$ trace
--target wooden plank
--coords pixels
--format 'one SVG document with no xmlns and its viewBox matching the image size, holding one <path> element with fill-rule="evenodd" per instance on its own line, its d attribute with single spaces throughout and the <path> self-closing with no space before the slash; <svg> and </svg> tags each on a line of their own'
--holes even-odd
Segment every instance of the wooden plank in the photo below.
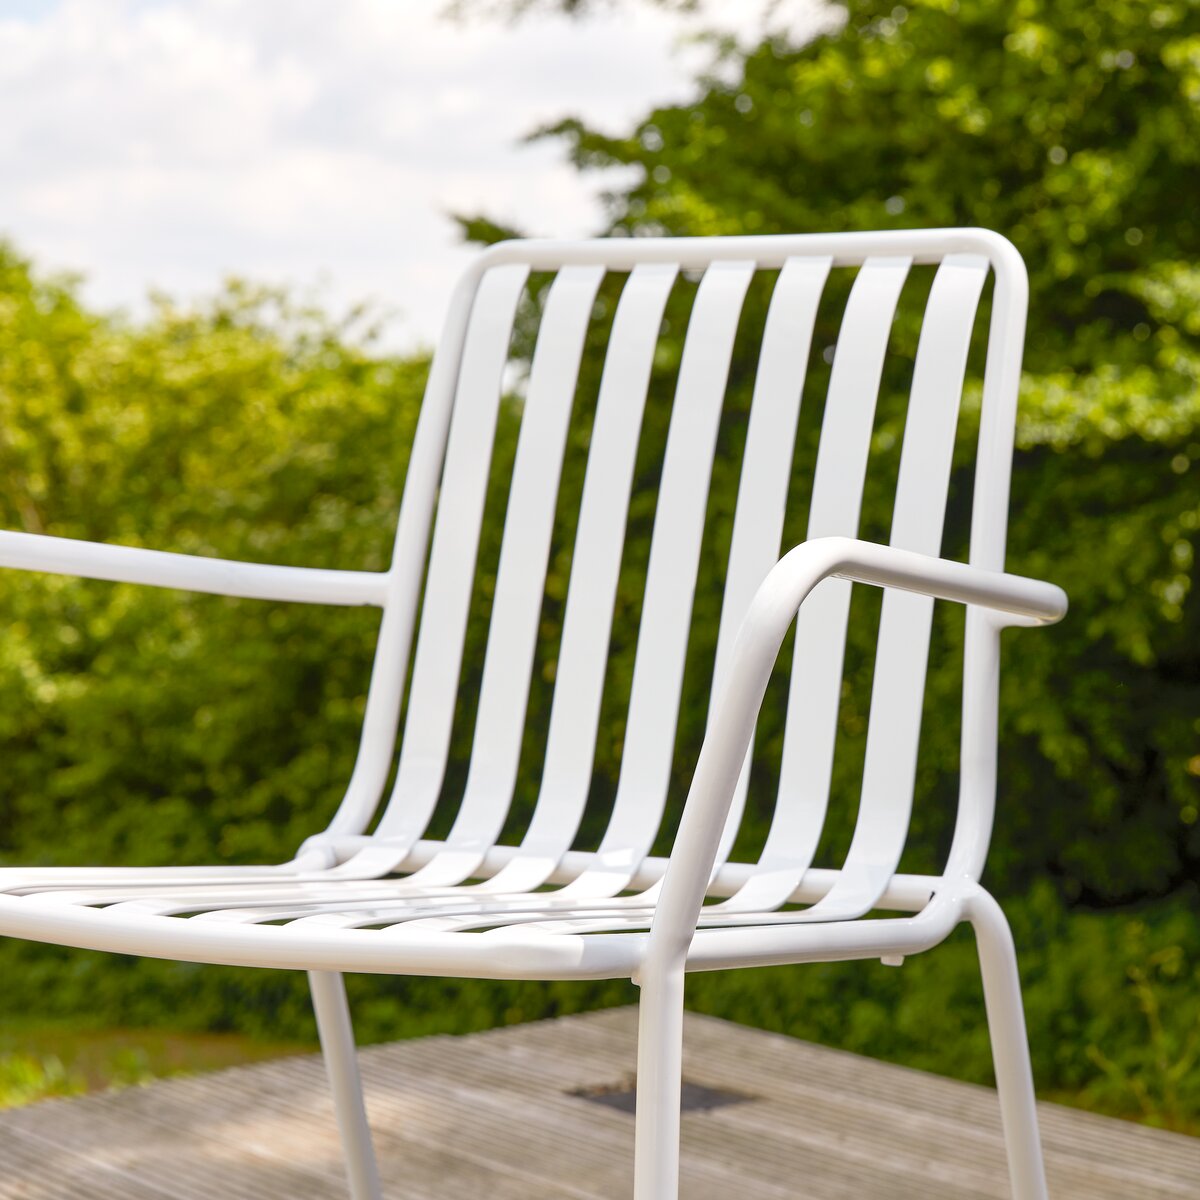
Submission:
<svg viewBox="0 0 1200 1200">
<path fill-rule="evenodd" d="M 781 1200 L 801 1194 L 810 1200 L 1002 1200 L 1009 1194 L 997 1101 L 993 1091 L 689 1013 L 686 1026 L 685 1073 L 696 1084 L 753 1097 L 745 1102 L 684 1115 L 682 1195 L 688 1200 Z M 425 1200 L 476 1194 L 502 1200 L 610 1200 L 631 1192 L 632 1116 L 574 1094 L 577 1090 L 632 1083 L 636 1049 L 636 1011 L 617 1009 L 456 1037 L 435 1037 L 368 1048 L 361 1063 L 388 1196 Z M 98 1200 L 270 1200 L 271 1196 L 315 1200 L 345 1195 L 335 1128 L 320 1061 L 302 1056 L 0 1113 L 0 1200 L 63 1200 L 85 1194 Z M 1194 1200 L 1200 1192 L 1200 1141 L 1052 1105 L 1040 1106 L 1053 1200 Z"/>
</svg>

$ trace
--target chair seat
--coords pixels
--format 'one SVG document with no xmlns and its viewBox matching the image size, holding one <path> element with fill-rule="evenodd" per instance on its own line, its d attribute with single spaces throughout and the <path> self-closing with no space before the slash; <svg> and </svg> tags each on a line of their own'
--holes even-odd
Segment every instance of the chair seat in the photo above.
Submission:
<svg viewBox="0 0 1200 1200">
<path fill-rule="evenodd" d="M 84 948 L 200 962 L 298 969 L 505 978 L 614 978 L 635 976 L 643 958 L 659 887 L 615 896 L 583 895 L 573 885 L 528 892 L 500 892 L 484 880 L 451 887 L 424 887 L 414 875 L 356 879 L 339 867 L 307 871 L 290 865 L 169 868 L 0 868 L 0 934 Z M 805 908 L 746 910 L 719 896 L 703 909 L 689 966 L 702 970 L 734 958 L 763 962 L 859 955 L 872 938 L 887 934 L 883 953 L 894 953 L 897 926 L 914 929 L 908 953 L 929 947 L 953 927 L 948 905 L 936 903 L 940 880 L 928 877 L 923 886 L 935 899 L 915 917 L 847 921 L 807 920 Z M 595 862 L 595 855 L 577 855 L 576 863 Z"/>
<path fill-rule="evenodd" d="M 684 971 L 850 959 L 899 960 L 937 945 L 963 920 L 975 928 L 1018 1200 L 1047 1200 L 1013 940 L 998 904 L 979 886 L 995 809 L 999 633 L 1010 624 L 1051 624 L 1067 611 L 1060 588 L 1004 573 L 1005 525 L 1027 293 L 1026 270 L 1012 244 L 983 230 L 901 232 L 497 244 L 483 254 L 455 291 L 407 462 L 391 566 L 375 573 L 240 562 L 0 529 L 0 566 L 282 603 L 377 607 L 381 615 L 358 752 L 338 808 L 291 862 L 259 867 L 0 869 L 0 935 L 110 952 L 196 962 L 307 971 L 355 1200 L 381 1200 L 341 971 L 519 980 L 629 978 L 640 986 L 635 1198 L 677 1197 Z M 959 802 L 943 876 L 900 875 L 915 798 L 930 651 L 958 656 L 958 633 L 934 630 L 935 600 L 964 604 Z M 967 562 L 941 557 L 968 363 L 987 277 L 992 274 Z M 852 829 L 840 870 L 813 869 L 834 804 L 839 835 Z M 864 496 L 892 497 L 887 546 L 864 539 Z M 876 620 L 851 607 L 855 584 L 884 588 Z M 749 812 L 759 861 L 731 862 Z M 830 363 L 825 393 L 808 371 L 815 354 Z M 670 860 L 651 855 L 664 841 L 678 809 Z M 937 269 L 905 299 L 910 272 Z M 882 436 L 903 422 L 898 456 Z M 499 844 L 521 817 L 520 845 Z M 583 829 L 596 852 L 572 850 Z M 779 662 L 791 629 L 791 665 Z"/>
</svg>

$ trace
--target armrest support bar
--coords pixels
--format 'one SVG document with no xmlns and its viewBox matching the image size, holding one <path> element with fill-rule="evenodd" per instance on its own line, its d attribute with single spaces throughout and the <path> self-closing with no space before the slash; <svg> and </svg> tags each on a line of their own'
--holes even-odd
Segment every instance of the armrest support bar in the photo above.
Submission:
<svg viewBox="0 0 1200 1200">
<path fill-rule="evenodd" d="M 840 538 L 817 539 L 828 552 L 841 558 L 823 577 L 836 577 L 862 583 L 917 592 L 935 598 L 986 607 L 1002 617 L 1036 625 L 1051 624 L 1061 620 L 1068 608 L 1068 597 L 1062 589 L 1051 583 L 1009 574 L 984 570 L 970 565 L 876 544 Z M 806 548 L 801 545 L 783 558 L 774 570 L 784 568 L 793 554 Z M 799 565 L 791 571 L 798 574 Z"/>
<path fill-rule="evenodd" d="M 882 545 L 844 538 L 821 538 L 806 542 L 787 553 L 768 574 L 756 593 L 738 633 L 724 687 L 702 747 L 657 906 L 643 973 L 682 970 L 711 874 L 727 814 L 772 669 L 786 632 L 809 593 L 823 580 L 831 577 L 917 592 L 936 598 L 986 607 L 1002 617 L 1002 623 L 1045 624 L 1059 620 L 1067 612 L 1067 595 L 1055 585 Z"/>
<path fill-rule="evenodd" d="M 116 582 L 124 582 L 246 598 L 350 606 L 384 604 L 388 574 L 258 564 L 11 531 L 0 531 L 0 567 L 14 568 Z"/>
</svg>

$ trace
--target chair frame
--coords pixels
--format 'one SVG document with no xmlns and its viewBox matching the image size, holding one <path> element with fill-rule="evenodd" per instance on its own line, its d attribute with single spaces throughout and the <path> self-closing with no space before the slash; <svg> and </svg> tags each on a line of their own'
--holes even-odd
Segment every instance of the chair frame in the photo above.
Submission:
<svg viewBox="0 0 1200 1200">
<path fill-rule="evenodd" d="M 329 826 L 277 867 L 15 869 L 0 870 L 0 934 L 83 947 L 193 961 L 307 970 L 355 1200 L 380 1197 L 341 973 L 346 971 L 539 979 L 632 978 L 640 988 L 635 1200 L 670 1200 L 678 1194 L 684 976 L 687 971 L 875 957 L 891 964 L 938 944 L 963 920 L 976 933 L 1015 1200 L 1045 1200 L 1046 1190 L 1014 944 L 1001 908 L 980 883 L 996 805 L 999 636 L 1006 626 L 1053 623 L 1066 613 L 1066 595 L 1053 585 L 1003 572 L 1012 449 L 1027 300 L 1027 278 L 1019 254 L 1005 238 L 981 229 L 815 235 L 501 243 L 480 255 L 456 288 L 431 371 L 406 478 L 392 565 L 380 573 L 271 566 L 0 531 L 0 566 L 267 600 L 380 607 L 382 616 L 357 762 L 343 799 Z M 422 569 L 428 555 L 473 312 L 487 273 L 510 266 L 536 271 L 632 271 L 656 266 L 710 271 L 725 263 L 775 270 L 796 259 L 859 267 L 874 259 L 940 264 L 955 256 L 995 273 L 972 515 L 969 563 L 839 535 L 812 536 L 777 559 L 728 616 L 707 730 L 670 858 L 642 854 L 627 867 L 621 892 L 640 892 L 645 928 L 590 938 L 587 906 L 580 930 L 550 937 L 533 921 L 479 934 L 395 924 L 383 932 L 309 920 L 282 926 L 227 920 L 183 921 L 146 900 L 164 888 L 193 888 L 215 897 L 255 888 L 345 886 L 371 900 L 371 883 L 395 871 L 433 871 L 433 891 L 456 885 L 437 883 L 447 846 L 384 824 L 369 835 L 392 766 L 406 675 L 421 601 Z M 899 875 L 890 849 L 868 845 L 873 831 L 863 832 L 858 865 L 871 882 L 865 910 L 844 896 L 856 883 L 842 871 L 806 868 L 782 900 L 815 905 L 814 915 L 772 912 L 706 926 L 705 899 L 735 896 L 755 875 L 756 865 L 726 861 L 759 709 L 785 634 L 823 581 L 833 579 L 966 604 L 960 801 L 952 846 L 941 876 Z M 494 836 L 470 844 L 457 869 L 460 878 L 495 879 L 521 858 L 520 847 L 500 845 Z M 567 850 L 544 869 L 541 880 L 568 884 L 596 865 L 597 855 Z M 872 908 L 913 915 L 865 921 L 846 919 Z M 111 895 L 124 902 L 96 908 L 96 895 Z M 627 902 L 624 896 L 610 900 L 606 920 Z"/>
</svg>

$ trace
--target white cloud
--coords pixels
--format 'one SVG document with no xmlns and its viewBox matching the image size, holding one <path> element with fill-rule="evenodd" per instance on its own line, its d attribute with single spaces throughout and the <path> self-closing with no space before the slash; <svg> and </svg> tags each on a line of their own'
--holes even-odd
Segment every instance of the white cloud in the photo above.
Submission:
<svg viewBox="0 0 1200 1200">
<path fill-rule="evenodd" d="M 484 211 L 541 234 L 567 236 L 590 232 L 599 220 L 591 182 L 564 165 L 556 146 L 518 144 L 522 135 L 538 124 L 570 112 L 618 128 L 659 102 L 687 95 L 698 55 L 676 52 L 679 20 L 641 6 L 578 22 L 545 16 L 511 25 L 477 18 L 462 24 L 440 19 L 445 0 L 63 0 L 0 10 L 0 231 L 47 266 L 83 270 L 92 303 L 137 308 L 150 286 L 185 295 L 210 290 L 225 273 L 305 285 L 321 280 L 323 293 L 334 305 L 372 296 L 400 314 L 391 339 L 401 345 L 433 340 L 454 276 L 472 252 L 457 245 L 448 210 Z M 737 5 L 737 20 L 746 25 L 754 6 Z"/>
</svg>

